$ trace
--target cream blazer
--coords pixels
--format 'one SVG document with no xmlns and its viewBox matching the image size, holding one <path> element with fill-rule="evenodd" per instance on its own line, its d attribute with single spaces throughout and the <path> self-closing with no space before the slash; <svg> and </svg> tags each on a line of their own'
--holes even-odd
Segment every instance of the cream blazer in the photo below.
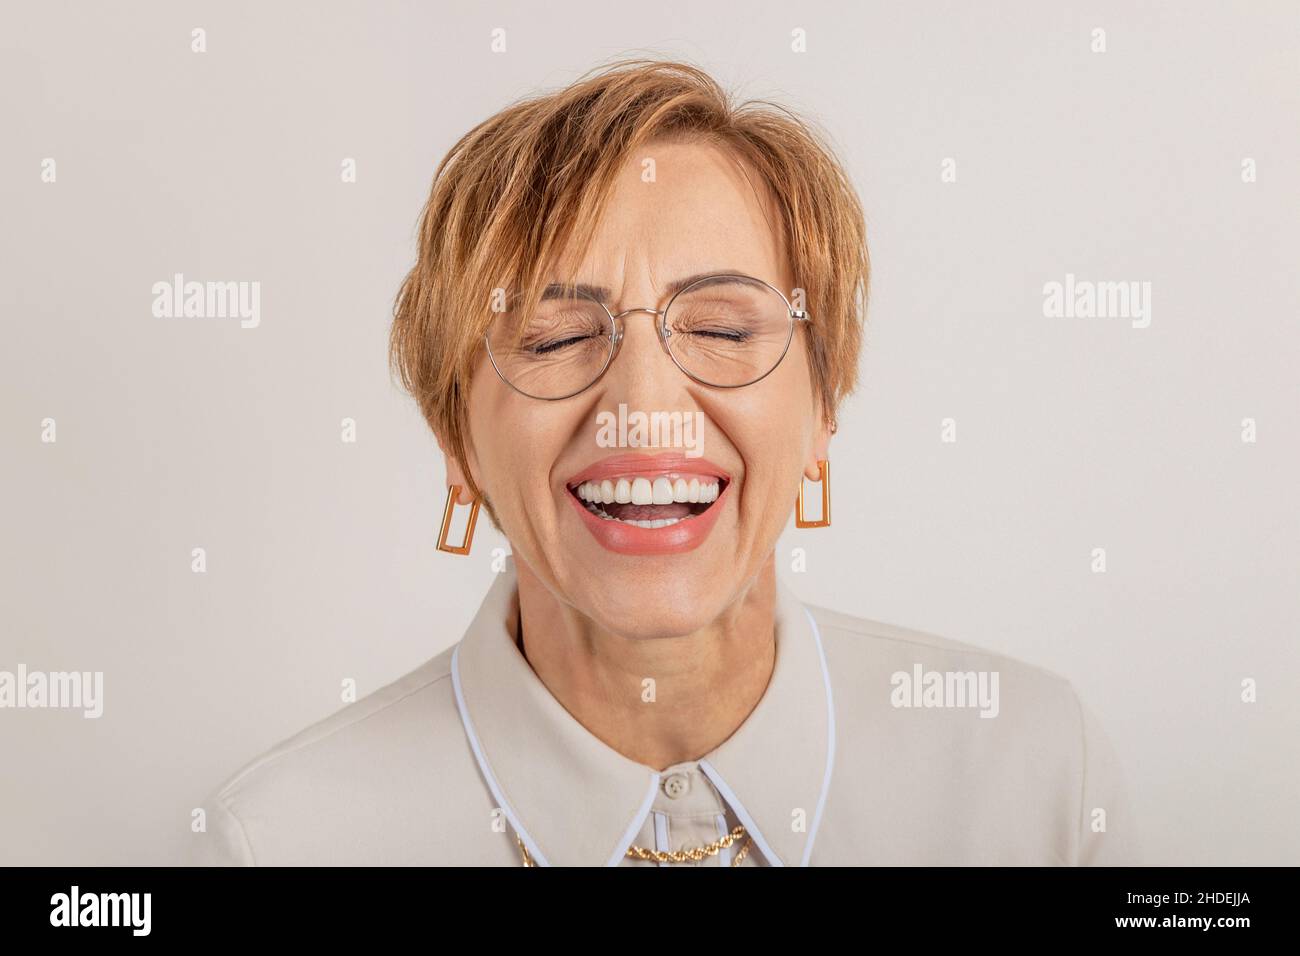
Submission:
<svg viewBox="0 0 1300 956">
<path fill-rule="evenodd" d="M 629 846 L 669 852 L 719 842 L 738 825 L 745 836 L 693 865 L 760 866 L 1133 864 L 1139 862 L 1133 822 L 1110 744 L 1068 681 L 1035 666 L 950 640 L 802 604 L 783 582 L 777 598 L 776 655 L 772 679 L 757 706 L 731 737 L 703 757 L 658 770 L 623 757 L 585 729 L 553 697 L 522 656 L 505 622 L 518 605 L 513 564 L 495 580 L 462 640 L 403 677 L 280 743 L 239 770 L 206 800 L 207 831 L 195 834 L 193 862 L 210 865 L 525 865 L 558 866 L 669 865 L 629 857 Z"/>
</svg>

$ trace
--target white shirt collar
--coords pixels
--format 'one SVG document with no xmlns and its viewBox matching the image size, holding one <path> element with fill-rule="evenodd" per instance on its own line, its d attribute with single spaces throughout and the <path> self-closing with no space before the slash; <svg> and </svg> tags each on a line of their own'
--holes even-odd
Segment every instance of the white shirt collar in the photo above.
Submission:
<svg viewBox="0 0 1300 956">
<path fill-rule="evenodd" d="M 513 559 L 497 577 L 453 655 L 452 672 L 458 709 L 480 770 L 503 813 L 539 865 L 617 865 L 644 822 L 660 784 L 660 773 L 618 753 L 581 725 L 551 694 L 520 652 L 507 624 L 519 600 Z M 776 657 L 771 681 L 756 707 L 732 736 L 698 761 L 700 768 L 735 812 L 770 865 L 806 865 L 819 824 L 833 766 L 834 724 L 830 683 L 821 639 L 811 614 L 783 583 L 778 582 L 776 605 Z"/>
</svg>

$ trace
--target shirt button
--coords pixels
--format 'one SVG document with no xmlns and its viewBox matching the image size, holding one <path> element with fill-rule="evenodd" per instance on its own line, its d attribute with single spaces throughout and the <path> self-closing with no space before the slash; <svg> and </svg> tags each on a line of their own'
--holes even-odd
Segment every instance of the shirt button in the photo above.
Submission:
<svg viewBox="0 0 1300 956">
<path fill-rule="evenodd" d="M 667 796 L 674 799 L 678 798 L 687 792 L 689 788 L 689 781 L 686 775 L 679 773 L 673 773 L 666 778 L 663 784 L 663 790 Z"/>
</svg>

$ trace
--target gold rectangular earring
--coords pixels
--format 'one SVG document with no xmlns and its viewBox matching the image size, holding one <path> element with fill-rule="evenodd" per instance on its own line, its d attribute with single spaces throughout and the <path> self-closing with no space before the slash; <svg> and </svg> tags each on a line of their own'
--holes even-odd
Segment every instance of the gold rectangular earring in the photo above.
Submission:
<svg viewBox="0 0 1300 956">
<path fill-rule="evenodd" d="M 447 541 L 451 520 L 456 504 L 456 500 L 461 490 L 461 486 L 453 485 L 449 490 L 437 546 L 438 550 L 453 554 L 464 555 L 469 555 L 482 496 L 476 496 L 470 506 L 470 511 L 463 542 L 458 546 L 450 545 Z"/>
<path fill-rule="evenodd" d="M 821 518 L 816 521 L 804 520 L 804 479 L 801 475 L 796 507 L 796 527 L 801 528 L 815 528 L 831 526 L 830 507 L 829 468 L 829 460 L 818 460 L 819 479 L 821 486 Z"/>
</svg>

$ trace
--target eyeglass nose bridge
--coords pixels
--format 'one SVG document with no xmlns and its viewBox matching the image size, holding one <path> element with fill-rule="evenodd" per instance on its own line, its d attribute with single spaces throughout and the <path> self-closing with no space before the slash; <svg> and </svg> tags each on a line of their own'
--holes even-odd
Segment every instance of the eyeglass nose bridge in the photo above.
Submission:
<svg viewBox="0 0 1300 956">
<path fill-rule="evenodd" d="M 647 308 L 632 308 L 613 314 L 613 318 L 620 318 L 625 315 L 637 312 L 643 312 L 659 316 L 663 316 L 667 310 L 658 310 Z"/>
<path fill-rule="evenodd" d="M 633 308 L 624 310 L 618 313 L 609 313 L 614 324 L 614 339 L 613 343 L 616 349 L 620 345 L 624 335 L 625 325 L 623 321 L 624 316 L 636 313 L 646 313 L 654 316 L 659 320 L 656 324 L 656 331 L 662 348 L 671 356 L 668 351 L 667 340 L 672 334 L 671 330 L 666 325 L 663 320 L 667 309 Z"/>
</svg>

